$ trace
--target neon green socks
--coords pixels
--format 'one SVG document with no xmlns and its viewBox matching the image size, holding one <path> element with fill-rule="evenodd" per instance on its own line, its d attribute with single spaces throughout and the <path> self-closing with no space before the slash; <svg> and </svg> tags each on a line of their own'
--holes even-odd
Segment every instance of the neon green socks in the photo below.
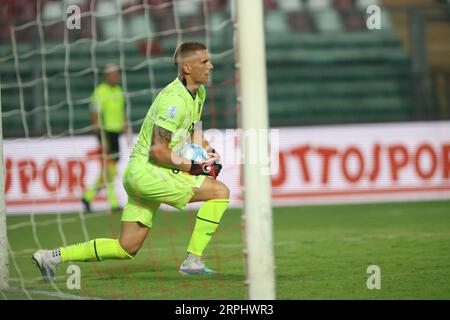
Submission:
<svg viewBox="0 0 450 320">
<path fill-rule="evenodd" d="M 98 239 L 90 240 L 90 241 L 69 246 L 60 248 L 62 262 L 75 261 L 100 261 L 106 259 L 132 259 L 133 257 L 126 252 L 121 246 L 118 239 L 110 239 L 100 238 Z"/>
<path fill-rule="evenodd" d="M 214 234 L 226 209 L 228 205 L 229 201 L 228 199 L 214 199 L 205 202 L 200 208 L 198 212 L 194 229 L 187 251 L 193 254 L 198 256 L 202 256 L 203 252 Z"/>
<path fill-rule="evenodd" d="M 94 183 L 94 184 L 85 191 L 83 195 L 83 199 L 90 203 L 95 197 L 98 191 L 102 186 L 103 184 L 102 179 L 100 176 Z"/>
<path fill-rule="evenodd" d="M 100 175 L 91 187 L 90 187 L 84 192 L 83 197 L 89 203 L 93 201 L 100 189 L 106 185 L 106 192 L 108 201 L 112 209 L 118 208 L 118 204 L 119 205 L 117 196 L 114 185 L 114 179 L 118 174 L 114 163 L 110 162 L 106 165 L 106 171 Z M 103 175 L 105 175 L 106 179 L 106 184 L 104 182 Z"/>
<path fill-rule="evenodd" d="M 229 199 L 213 199 L 205 202 L 199 209 L 194 229 L 187 251 L 198 256 L 202 256 L 204 250 L 213 236 L 228 205 Z M 132 259 L 133 257 L 126 252 L 121 246 L 118 239 L 111 239 L 99 238 L 82 243 L 60 248 L 62 262 L 75 261 L 100 261 L 106 259 Z"/>
<path fill-rule="evenodd" d="M 110 161 L 107 165 L 107 181 L 106 185 L 107 197 L 109 203 L 112 209 L 114 209 L 118 208 L 118 199 L 115 191 L 114 182 L 115 177 L 118 175 L 115 164 L 111 162 Z"/>
</svg>

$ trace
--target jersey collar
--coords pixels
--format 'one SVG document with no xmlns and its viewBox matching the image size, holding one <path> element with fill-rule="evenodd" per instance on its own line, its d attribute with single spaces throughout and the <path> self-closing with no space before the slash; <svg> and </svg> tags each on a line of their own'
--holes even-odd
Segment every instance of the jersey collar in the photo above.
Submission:
<svg viewBox="0 0 450 320">
<path fill-rule="evenodd" d="M 185 79 L 186 78 L 184 78 L 179 75 L 178 74 L 178 79 L 183 85 L 186 89 L 194 101 L 196 97 L 196 94 L 193 94 L 189 91 L 187 87 L 187 83 Z"/>
</svg>

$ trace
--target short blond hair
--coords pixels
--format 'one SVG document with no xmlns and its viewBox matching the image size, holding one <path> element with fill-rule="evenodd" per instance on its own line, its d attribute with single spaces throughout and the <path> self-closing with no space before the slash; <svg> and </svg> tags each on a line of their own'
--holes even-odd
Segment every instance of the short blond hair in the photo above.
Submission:
<svg viewBox="0 0 450 320">
<path fill-rule="evenodd" d="M 118 65 L 117 65 L 113 63 L 109 63 L 105 66 L 104 70 L 104 74 L 106 74 L 110 72 L 116 71 L 120 70 L 119 69 Z"/>
<path fill-rule="evenodd" d="M 191 41 L 184 41 L 186 42 L 181 42 L 176 48 L 174 52 L 173 59 L 174 64 L 177 69 L 179 68 L 179 64 L 182 60 L 183 57 L 188 53 L 194 52 L 200 50 L 204 50 L 207 48 L 206 47 L 203 43 Z"/>
</svg>

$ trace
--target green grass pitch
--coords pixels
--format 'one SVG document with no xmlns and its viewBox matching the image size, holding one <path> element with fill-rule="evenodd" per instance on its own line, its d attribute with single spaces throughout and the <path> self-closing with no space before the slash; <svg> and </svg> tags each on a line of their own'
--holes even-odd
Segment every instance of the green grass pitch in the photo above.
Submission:
<svg viewBox="0 0 450 320">
<path fill-rule="evenodd" d="M 430 201 L 373 204 L 310 206 L 274 208 L 274 240 L 276 271 L 276 299 L 450 299 L 450 201 Z M 107 299 L 246 299 L 241 220 L 241 210 L 228 210 L 221 225 L 206 252 L 205 259 L 209 266 L 219 272 L 217 276 L 184 277 L 176 271 L 182 261 L 194 222 L 194 213 L 162 212 L 156 217 L 154 227 L 140 252 L 133 261 L 109 261 L 82 263 L 75 263 L 81 269 L 81 289 L 68 290 L 66 285 L 68 264 L 59 266 L 57 281 L 52 285 L 41 281 L 39 272 L 30 259 L 32 252 L 40 246 L 44 248 L 53 248 L 63 243 L 71 244 L 84 241 L 86 237 L 93 238 L 118 236 L 121 215 L 104 213 L 85 215 L 83 224 L 79 214 L 22 216 L 7 216 L 9 244 L 13 253 L 10 257 L 10 289 L 0 291 L 0 299 L 67 299 L 81 297 L 93 297 Z M 368 290 L 366 283 L 369 276 L 366 269 L 370 265 L 378 265 L 381 270 L 381 289 Z"/>
</svg>

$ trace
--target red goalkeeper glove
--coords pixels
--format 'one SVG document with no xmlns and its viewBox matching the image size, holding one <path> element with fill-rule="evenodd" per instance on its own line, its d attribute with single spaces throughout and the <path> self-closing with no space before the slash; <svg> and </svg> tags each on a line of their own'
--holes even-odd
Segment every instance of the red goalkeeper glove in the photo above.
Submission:
<svg viewBox="0 0 450 320">
<path fill-rule="evenodd" d="M 219 175 L 221 168 L 222 170 L 222 165 L 218 163 L 214 162 L 203 162 L 197 163 L 192 160 L 191 169 L 190 167 L 189 174 L 192 175 L 205 175 L 213 177 L 214 179 Z"/>
</svg>

